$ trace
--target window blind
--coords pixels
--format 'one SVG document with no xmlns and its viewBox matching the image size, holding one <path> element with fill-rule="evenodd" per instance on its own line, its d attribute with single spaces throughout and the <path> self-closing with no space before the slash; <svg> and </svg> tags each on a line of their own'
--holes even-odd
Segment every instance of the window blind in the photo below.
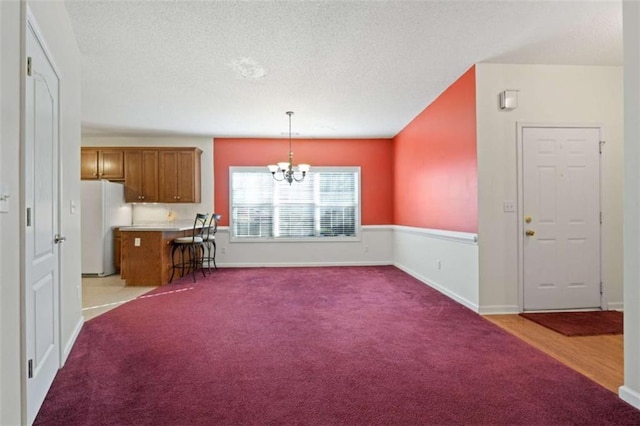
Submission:
<svg viewBox="0 0 640 426">
<path fill-rule="evenodd" d="M 286 182 L 276 182 L 271 174 L 262 168 L 230 167 L 231 237 L 237 239 L 307 239 L 337 237 L 358 237 L 360 209 L 359 203 L 360 171 L 359 167 L 314 167 L 307 175 L 303 182 L 295 182 L 290 185 Z"/>
</svg>

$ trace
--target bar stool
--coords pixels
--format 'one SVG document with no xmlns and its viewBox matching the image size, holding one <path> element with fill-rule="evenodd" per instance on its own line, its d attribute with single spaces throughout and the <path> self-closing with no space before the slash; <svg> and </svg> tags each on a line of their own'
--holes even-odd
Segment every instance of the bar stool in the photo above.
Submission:
<svg viewBox="0 0 640 426">
<path fill-rule="evenodd" d="M 176 238 L 172 241 L 172 249 L 171 253 L 172 263 L 172 273 L 169 281 L 171 283 L 176 269 L 181 268 L 181 276 L 184 276 L 185 270 L 193 269 L 193 281 L 196 282 L 196 271 L 199 267 L 202 270 L 203 276 L 206 276 L 203 267 L 203 258 L 205 250 L 202 233 L 207 219 L 207 214 L 196 214 L 193 228 L 191 236 L 180 237 Z M 180 250 L 180 263 L 175 263 L 175 251 Z M 187 259 L 185 259 L 185 250 L 187 253 Z"/>
<path fill-rule="evenodd" d="M 203 257 L 203 264 L 206 260 L 209 273 L 211 270 L 210 266 L 213 261 L 214 269 L 218 269 L 215 261 L 216 251 L 216 242 L 215 238 L 219 222 L 222 216 L 221 214 L 213 213 L 210 217 L 207 226 L 202 234 L 203 242 L 206 249 L 206 256 Z"/>
</svg>

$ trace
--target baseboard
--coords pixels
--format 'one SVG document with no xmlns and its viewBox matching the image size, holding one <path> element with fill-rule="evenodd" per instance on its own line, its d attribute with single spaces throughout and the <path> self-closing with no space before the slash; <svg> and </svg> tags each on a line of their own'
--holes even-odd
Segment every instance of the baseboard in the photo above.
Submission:
<svg viewBox="0 0 640 426">
<path fill-rule="evenodd" d="M 623 311 L 624 309 L 624 303 L 622 302 L 610 302 L 606 304 L 609 311 L 610 310 Z"/>
<path fill-rule="evenodd" d="M 640 393 L 633 390 L 628 387 L 623 385 L 619 389 L 619 397 L 626 402 L 638 409 L 640 409 Z"/>
<path fill-rule="evenodd" d="M 496 305 L 492 306 L 481 306 L 478 313 L 482 315 L 488 315 L 509 314 L 518 314 L 521 312 L 519 306 L 515 305 Z"/>
<path fill-rule="evenodd" d="M 311 262 L 289 263 L 223 263 L 217 262 L 218 268 L 246 268 L 269 267 L 308 267 L 343 266 L 388 266 L 393 265 L 393 261 L 368 261 L 366 262 L 354 261 L 352 262 Z"/>
<path fill-rule="evenodd" d="M 478 306 L 464 298 L 452 292 L 446 288 L 440 285 L 436 282 L 427 278 L 404 266 L 398 263 L 394 263 L 394 266 L 408 274 L 417 279 L 426 285 L 438 291 L 448 297 L 468 308 L 475 312 L 478 312 Z"/>
<path fill-rule="evenodd" d="M 61 361 L 61 367 L 64 365 L 75 343 L 84 324 L 84 318 L 81 314 L 79 321 L 77 322 L 73 332 L 70 338 L 66 344 L 63 351 Z"/>
</svg>

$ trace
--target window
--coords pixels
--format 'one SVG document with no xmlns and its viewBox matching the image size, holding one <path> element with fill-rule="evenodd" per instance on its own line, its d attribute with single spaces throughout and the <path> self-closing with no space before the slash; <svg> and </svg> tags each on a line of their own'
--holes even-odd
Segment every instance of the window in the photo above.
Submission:
<svg viewBox="0 0 640 426">
<path fill-rule="evenodd" d="M 357 239 L 359 234 L 360 208 L 360 167 L 313 167 L 302 183 L 294 182 L 290 185 L 286 182 L 276 182 L 270 173 L 261 167 L 230 167 L 230 225 L 231 239 L 237 241 L 245 240 L 278 239 L 288 240 L 303 239 Z"/>
</svg>

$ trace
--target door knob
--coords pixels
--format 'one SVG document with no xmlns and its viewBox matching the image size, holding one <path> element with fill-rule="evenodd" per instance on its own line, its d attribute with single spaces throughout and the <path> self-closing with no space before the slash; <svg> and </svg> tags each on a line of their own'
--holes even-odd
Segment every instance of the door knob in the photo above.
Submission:
<svg viewBox="0 0 640 426">
<path fill-rule="evenodd" d="M 66 237 L 62 236 L 58 234 L 56 234 L 54 238 L 54 243 L 58 244 L 62 242 L 66 241 Z"/>
<path fill-rule="evenodd" d="M 533 230 L 526 230 L 525 233 L 526 236 L 533 236 L 535 235 L 535 231 Z"/>
</svg>

